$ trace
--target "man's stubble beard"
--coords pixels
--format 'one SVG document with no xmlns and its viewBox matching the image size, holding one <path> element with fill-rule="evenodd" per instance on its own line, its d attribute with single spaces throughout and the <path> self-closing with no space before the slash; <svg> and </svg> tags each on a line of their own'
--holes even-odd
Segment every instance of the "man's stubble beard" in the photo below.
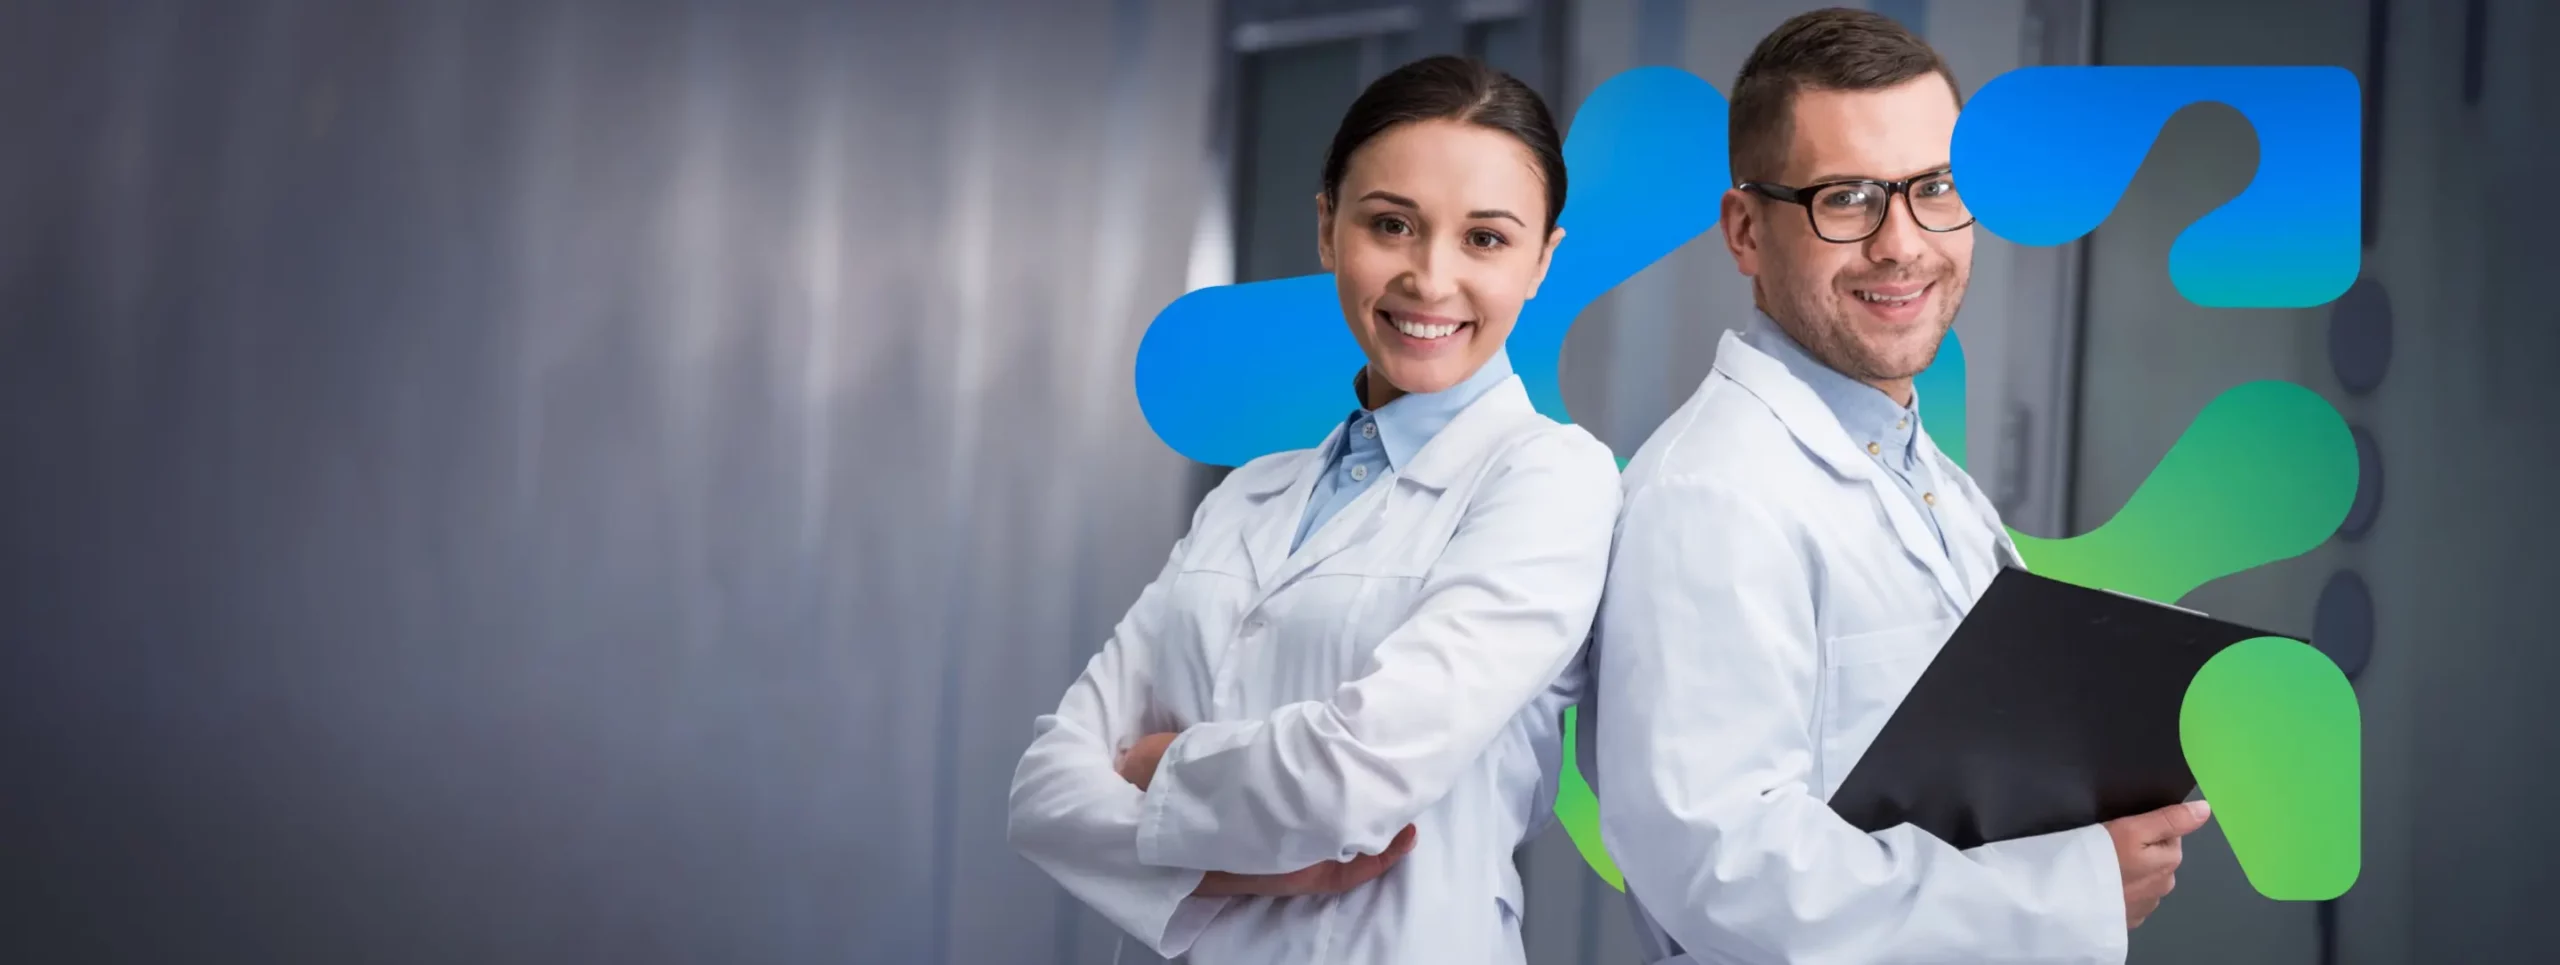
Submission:
<svg viewBox="0 0 2560 965">
<path fill-rule="evenodd" d="M 1827 297 L 1832 287 L 1827 283 L 1799 288 L 1779 286 L 1774 298 L 1764 300 L 1764 308 L 1785 332 L 1817 360 L 1846 376 L 1866 382 L 1889 382 L 1910 379 L 1933 364 L 1969 287 L 1969 272 L 1957 272 L 1951 267 L 1938 271 L 1932 298 L 1940 307 L 1932 323 L 1936 329 L 1918 358 L 1906 362 L 1883 358 L 1855 337 L 1854 324 L 1831 311 Z M 1879 285 L 1891 280 L 1914 280 L 1914 275 L 1883 274 L 1862 281 Z"/>
</svg>

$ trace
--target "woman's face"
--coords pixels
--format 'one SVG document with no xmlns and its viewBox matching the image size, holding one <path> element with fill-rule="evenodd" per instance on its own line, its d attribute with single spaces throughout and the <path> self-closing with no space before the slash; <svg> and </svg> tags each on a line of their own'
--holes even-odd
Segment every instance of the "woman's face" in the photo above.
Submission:
<svg viewBox="0 0 2560 965">
<path fill-rule="evenodd" d="M 1513 136 L 1497 130 L 1454 121 L 1433 120 L 1400 125 L 1370 140 L 1350 157 L 1339 190 L 1338 209 L 1319 196 L 1320 254 L 1324 267 L 1335 274 L 1344 315 L 1368 359 L 1370 407 L 1382 405 L 1401 394 L 1444 391 L 1470 376 L 1502 346 L 1524 302 L 1535 295 L 1562 231 L 1546 232 L 1545 187 L 1534 158 Z"/>
</svg>

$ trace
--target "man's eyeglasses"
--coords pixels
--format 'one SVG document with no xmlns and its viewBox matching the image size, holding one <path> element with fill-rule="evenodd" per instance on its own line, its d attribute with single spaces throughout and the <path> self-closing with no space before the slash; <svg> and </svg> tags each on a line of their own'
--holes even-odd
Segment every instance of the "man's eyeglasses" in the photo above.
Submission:
<svg viewBox="0 0 2560 965">
<path fill-rule="evenodd" d="M 1737 187 L 1775 200 L 1804 206 L 1816 235 L 1833 243 L 1861 243 L 1879 230 L 1888 216 L 1893 196 L 1903 195 L 1916 224 L 1925 230 L 1942 233 L 1960 229 L 1975 222 L 1948 171 L 1941 170 L 1898 181 L 1859 179 L 1823 182 L 1798 188 L 1764 182 L 1744 182 Z"/>
</svg>

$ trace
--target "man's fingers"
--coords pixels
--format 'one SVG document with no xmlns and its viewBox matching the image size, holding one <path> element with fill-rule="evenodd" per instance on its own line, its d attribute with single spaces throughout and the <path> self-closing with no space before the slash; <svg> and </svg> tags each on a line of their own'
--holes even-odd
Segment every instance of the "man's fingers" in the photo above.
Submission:
<svg viewBox="0 0 2560 965">
<path fill-rule="evenodd" d="M 2210 819 L 2211 813 L 2210 805 L 2201 799 L 2179 805 L 2169 809 L 2168 819 L 2178 835 L 2183 836 L 2199 829 Z"/>
<path fill-rule="evenodd" d="M 2174 843 L 2184 836 L 2200 829 L 2209 817 L 2209 807 L 2200 801 L 2175 805 L 2137 816 L 2134 820 L 2140 832 L 2138 840 L 2147 847 Z"/>
<path fill-rule="evenodd" d="M 2140 816 L 2137 822 L 2140 832 L 2139 841 L 2146 846 L 2155 846 L 2167 842 L 2175 841 L 2179 835 L 2178 829 L 2165 811 L 2155 811 Z"/>
<path fill-rule="evenodd" d="M 2163 808 L 2146 815 L 2144 844 L 2154 846 L 2171 843 L 2201 828 L 2210 816 L 2210 807 L 2200 800 Z"/>
</svg>

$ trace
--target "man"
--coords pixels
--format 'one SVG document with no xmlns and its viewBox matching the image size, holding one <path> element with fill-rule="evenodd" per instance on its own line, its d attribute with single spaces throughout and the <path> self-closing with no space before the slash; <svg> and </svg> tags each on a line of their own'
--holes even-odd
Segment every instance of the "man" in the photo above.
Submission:
<svg viewBox="0 0 2560 965">
<path fill-rule="evenodd" d="M 2128 935 L 2172 887 L 2181 837 L 2207 820 L 2200 803 L 2053 834 L 1959 850 L 1908 825 L 1868 835 L 1852 827 L 1824 804 L 1995 573 L 2017 557 L 1994 508 L 1921 429 L 1911 380 L 1931 362 L 1966 293 L 1973 223 L 1947 171 L 1959 99 L 1950 71 L 1925 43 L 1887 19 L 1862 11 L 1827 10 L 1793 18 L 1759 44 L 1732 88 L 1730 150 L 1737 187 L 1723 198 L 1722 234 L 1760 309 L 1747 334 L 1724 336 L 1712 375 L 1635 455 L 1600 622 L 1594 739 L 1604 841 L 1622 870 L 1654 959 L 1708 963 L 2122 962 Z"/>
</svg>

